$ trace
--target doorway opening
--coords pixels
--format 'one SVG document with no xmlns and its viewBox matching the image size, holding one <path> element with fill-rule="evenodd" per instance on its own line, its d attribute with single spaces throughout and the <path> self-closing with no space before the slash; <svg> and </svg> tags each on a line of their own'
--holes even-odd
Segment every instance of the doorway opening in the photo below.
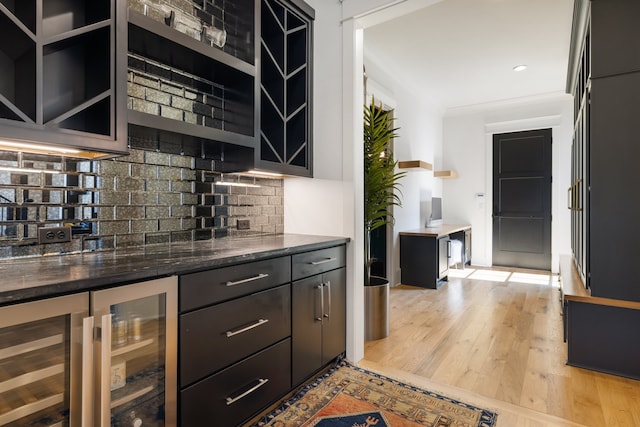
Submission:
<svg viewBox="0 0 640 427">
<path fill-rule="evenodd" d="M 551 251 L 552 147 L 552 129 L 547 129 L 496 134 L 493 135 L 493 238 L 492 265 L 543 270 L 551 270 Z"/>
</svg>

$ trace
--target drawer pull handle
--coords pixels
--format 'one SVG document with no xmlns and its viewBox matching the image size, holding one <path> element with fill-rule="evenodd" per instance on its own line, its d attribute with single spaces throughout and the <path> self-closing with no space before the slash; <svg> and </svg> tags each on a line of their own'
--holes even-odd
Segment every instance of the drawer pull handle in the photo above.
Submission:
<svg viewBox="0 0 640 427">
<path fill-rule="evenodd" d="M 335 261 L 338 259 L 334 257 L 330 257 L 332 258 L 327 258 L 319 261 L 315 261 L 309 263 L 312 265 L 318 265 L 330 262 Z"/>
<path fill-rule="evenodd" d="M 252 329 L 265 324 L 269 322 L 269 320 L 267 319 L 259 319 L 259 320 L 252 324 L 237 330 L 233 331 L 227 331 L 226 333 L 226 337 L 229 338 L 234 336 L 248 331 Z"/>
<path fill-rule="evenodd" d="M 263 273 L 258 274 L 258 275 L 244 279 L 236 281 L 229 281 L 224 284 L 228 287 L 229 287 L 238 285 L 265 278 L 269 276 L 269 274 Z"/>
<path fill-rule="evenodd" d="M 258 384 L 257 384 L 239 395 L 235 397 L 227 397 L 226 400 L 226 404 L 227 406 L 232 404 L 252 393 L 254 392 L 264 385 L 270 380 L 268 379 L 262 379 L 262 378 L 258 380 Z"/>
</svg>

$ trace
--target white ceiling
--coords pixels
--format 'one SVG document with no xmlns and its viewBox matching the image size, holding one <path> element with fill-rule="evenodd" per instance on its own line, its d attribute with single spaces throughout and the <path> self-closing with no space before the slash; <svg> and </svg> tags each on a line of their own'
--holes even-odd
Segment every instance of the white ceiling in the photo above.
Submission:
<svg viewBox="0 0 640 427">
<path fill-rule="evenodd" d="M 531 96 L 562 93 L 565 88 L 573 6 L 573 0 L 443 0 L 434 4 L 365 29 L 364 36 L 365 59 L 373 62 L 413 90 L 418 91 L 432 103 L 446 109 Z M 518 64 L 525 64 L 529 67 L 525 71 L 515 72 L 511 69 Z"/>
</svg>

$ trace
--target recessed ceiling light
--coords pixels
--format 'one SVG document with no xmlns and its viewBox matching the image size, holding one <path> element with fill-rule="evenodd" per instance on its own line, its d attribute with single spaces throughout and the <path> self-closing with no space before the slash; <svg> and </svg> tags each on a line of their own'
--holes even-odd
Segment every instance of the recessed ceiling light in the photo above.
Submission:
<svg viewBox="0 0 640 427">
<path fill-rule="evenodd" d="M 521 64 L 523 65 L 518 65 L 513 67 L 513 71 L 517 72 L 525 70 L 527 67 L 527 65 Z"/>
</svg>

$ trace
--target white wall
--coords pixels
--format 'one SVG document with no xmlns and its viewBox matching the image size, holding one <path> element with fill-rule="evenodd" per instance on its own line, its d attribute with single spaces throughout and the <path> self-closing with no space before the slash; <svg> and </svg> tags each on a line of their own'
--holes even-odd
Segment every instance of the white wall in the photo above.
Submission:
<svg viewBox="0 0 640 427">
<path fill-rule="evenodd" d="M 552 189 L 552 271 L 557 273 L 559 254 L 570 253 L 570 216 L 566 204 L 566 190 L 570 184 L 570 147 L 573 130 L 573 101 L 568 94 L 548 96 L 510 101 L 448 111 L 444 119 L 443 164 L 445 168 L 457 170 L 459 178 L 452 180 L 445 180 L 443 190 L 443 213 L 445 221 L 470 223 L 472 227 L 472 264 L 486 266 L 491 265 L 492 239 L 491 211 L 492 205 L 492 134 L 552 127 L 553 140 Z M 481 199 L 478 194 L 485 194 Z"/>
</svg>

